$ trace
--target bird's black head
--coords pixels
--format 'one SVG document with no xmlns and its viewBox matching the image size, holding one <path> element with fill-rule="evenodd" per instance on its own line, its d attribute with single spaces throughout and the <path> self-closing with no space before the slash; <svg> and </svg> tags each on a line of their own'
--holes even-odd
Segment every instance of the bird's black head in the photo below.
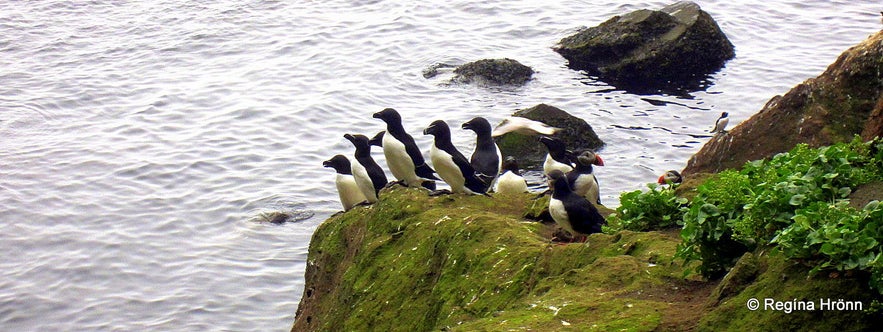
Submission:
<svg viewBox="0 0 883 332">
<path fill-rule="evenodd" d="M 354 145 L 357 150 L 361 149 L 370 148 L 369 141 L 369 140 L 366 136 L 358 134 L 352 135 L 354 134 L 345 134 L 344 137 L 348 140 Z"/>
<path fill-rule="evenodd" d="M 474 131 L 478 135 L 491 135 L 492 128 L 490 124 L 485 118 L 481 117 L 475 117 L 469 121 L 462 124 L 461 128 L 470 130 Z"/>
<path fill-rule="evenodd" d="M 372 138 L 368 141 L 369 145 L 382 147 L 382 142 L 385 131 L 380 131 Z"/>
<path fill-rule="evenodd" d="M 539 136 L 538 140 L 545 145 L 550 152 L 565 152 L 566 148 L 564 142 L 557 138 L 548 136 Z"/>
<path fill-rule="evenodd" d="M 516 174 L 518 174 L 519 170 L 519 166 L 515 157 L 513 156 L 507 156 L 504 160 L 502 164 L 502 170 L 505 171 L 507 170 L 512 172 Z"/>
<path fill-rule="evenodd" d="M 330 159 L 323 162 L 323 167 L 330 167 L 334 169 L 337 173 L 344 174 L 351 174 L 351 165 L 349 159 L 342 155 L 338 154 Z"/>
<path fill-rule="evenodd" d="M 603 159 L 593 151 L 588 149 L 583 151 L 577 155 L 574 161 L 578 164 L 589 166 L 589 165 L 604 166 Z"/>
<path fill-rule="evenodd" d="M 424 135 L 432 135 L 439 139 L 450 138 L 450 129 L 448 125 L 445 121 L 441 120 L 434 121 L 423 131 Z"/>
<path fill-rule="evenodd" d="M 394 109 L 390 108 L 387 108 L 379 112 L 373 114 L 373 118 L 378 118 L 382 120 L 387 123 L 401 123 L 401 117 L 399 113 Z"/>
<path fill-rule="evenodd" d="M 721 117 L 724 118 L 728 117 L 728 112 L 722 112 Z"/>
<path fill-rule="evenodd" d="M 569 184 L 565 175 L 562 171 L 558 170 L 554 170 L 548 174 L 551 182 L 551 186 L 553 190 L 553 194 L 560 194 L 571 191 Z"/>
<path fill-rule="evenodd" d="M 680 183 L 684 180 L 682 176 L 678 171 L 674 170 L 670 170 L 666 172 L 666 173 L 659 177 L 657 183 L 661 185 L 673 183 Z"/>
</svg>

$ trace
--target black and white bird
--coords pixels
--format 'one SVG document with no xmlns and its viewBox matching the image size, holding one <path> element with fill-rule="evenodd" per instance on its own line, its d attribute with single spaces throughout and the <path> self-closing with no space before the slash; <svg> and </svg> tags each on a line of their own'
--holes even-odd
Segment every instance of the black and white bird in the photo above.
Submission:
<svg viewBox="0 0 883 332">
<path fill-rule="evenodd" d="M 351 164 L 350 160 L 346 157 L 338 154 L 330 159 L 323 162 L 323 166 L 333 168 L 337 173 L 335 182 L 341 203 L 345 212 L 351 209 L 356 205 L 368 200 L 360 189 L 352 173 Z"/>
<path fill-rule="evenodd" d="M 683 177 L 678 171 L 674 170 L 669 170 L 658 178 L 657 183 L 661 185 L 679 183 L 683 182 Z"/>
<path fill-rule="evenodd" d="M 516 194 L 528 192 L 528 187 L 525 179 L 521 176 L 517 160 L 512 156 L 507 156 L 502 165 L 503 172 L 497 179 L 494 186 L 494 192 L 498 194 Z"/>
<path fill-rule="evenodd" d="M 494 137 L 500 136 L 510 132 L 516 132 L 525 135 L 532 136 L 543 135 L 550 136 L 555 134 L 559 129 L 548 125 L 542 122 L 536 121 L 521 117 L 514 116 L 512 117 L 508 117 L 502 120 L 493 130 L 492 135 Z"/>
<path fill-rule="evenodd" d="M 593 165 L 598 166 L 604 166 L 603 159 L 591 150 L 586 150 L 577 155 L 575 166 L 572 171 L 566 174 L 567 179 L 570 186 L 575 193 L 586 198 L 586 199 L 594 204 L 601 205 L 600 196 L 600 190 L 597 178 L 593 172 Z"/>
<path fill-rule="evenodd" d="M 558 225 L 575 237 L 581 237 L 584 242 L 587 235 L 595 233 L 600 233 L 602 230 L 601 226 L 606 224 L 604 217 L 600 214 L 596 207 L 583 197 L 573 192 L 568 183 L 565 175 L 561 171 L 555 170 L 550 175 L 552 182 L 552 197 L 549 203 L 549 212 Z"/>
<path fill-rule="evenodd" d="M 431 190 L 435 189 L 435 180 L 439 180 L 434 174 L 435 172 L 425 161 L 412 136 L 404 130 L 400 114 L 392 108 L 387 108 L 374 114 L 373 117 L 383 120 L 387 125 L 386 133 L 382 137 L 382 146 L 388 167 L 394 177 L 406 186 L 422 186 Z"/>
<path fill-rule="evenodd" d="M 430 159 L 438 174 L 451 188 L 451 192 L 455 193 L 478 194 L 486 194 L 487 186 L 483 181 L 478 178 L 474 169 L 470 163 L 456 148 L 452 143 L 450 129 L 447 123 L 442 120 L 435 120 L 422 132 L 426 135 L 434 135 L 434 142 L 430 151 Z"/>
<path fill-rule="evenodd" d="M 728 114 L 728 112 L 723 112 L 719 118 L 717 119 L 714 128 L 709 132 L 714 133 L 726 133 L 725 129 L 729 121 Z"/>
<path fill-rule="evenodd" d="M 471 164 L 477 173 L 478 176 L 486 185 L 489 189 L 500 172 L 502 165 L 502 156 L 500 151 L 491 134 L 492 130 L 490 123 L 484 117 L 476 117 L 461 125 L 462 129 L 473 130 L 476 134 L 476 145 L 470 159 Z"/>
<path fill-rule="evenodd" d="M 387 178 L 382 168 L 376 162 L 373 158 L 370 153 L 371 146 L 367 137 L 363 135 L 358 135 L 346 134 L 343 136 L 354 145 L 355 149 L 354 156 L 357 162 L 352 164 L 352 173 L 360 189 L 366 197 L 369 203 L 377 203 L 379 191 L 387 184 Z"/>
<path fill-rule="evenodd" d="M 571 162 L 572 158 L 572 153 L 567 150 L 564 142 L 557 138 L 546 136 L 540 136 L 539 141 L 545 145 L 548 151 L 548 152 L 543 165 L 543 173 L 548 177 L 553 170 L 558 170 L 565 174 L 571 171 L 573 167 Z"/>
</svg>

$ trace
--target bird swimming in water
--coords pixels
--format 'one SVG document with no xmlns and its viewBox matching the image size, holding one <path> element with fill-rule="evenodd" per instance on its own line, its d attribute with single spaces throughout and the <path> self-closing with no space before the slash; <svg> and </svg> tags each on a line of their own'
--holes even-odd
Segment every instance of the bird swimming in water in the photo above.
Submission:
<svg viewBox="0 0 883 332">
<path fill-rule="evenodd" d="M 558 128 L 552 127 L 542 122 L 536 121 L 521 117 L 514 116 L 512 117 L 508 117 L 502 120 L 500 124 L 493 130 L 492 135 L 494 138 L 510 132 L 515 132 L 526 135 L 532 136 L 543 135 L 550 136 L 555 134 L 560 129 Z"/>
</svg>

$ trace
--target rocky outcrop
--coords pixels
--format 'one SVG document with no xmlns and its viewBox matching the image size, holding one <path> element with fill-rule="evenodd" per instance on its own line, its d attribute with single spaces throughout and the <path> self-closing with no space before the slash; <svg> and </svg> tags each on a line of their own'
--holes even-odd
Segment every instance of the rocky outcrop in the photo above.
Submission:
<svg viewBox="0 0 883 332">
<path fill-rule="evenodd" d="M 531 79 L 534 72 L 531 68 L 513 59 L 503 58 L 505 59 L 485 59 L 472 62 L 459 66 L 454 71 L 454 75 L 453 81 L 461 83 L 468 83 L 482 85 L 521 85 Z"/>
<path fill-rule="evenodd" d="M 883 49 L 883 32 L 879 32 L 858 45 L 846 51 L 818 77 L 810 79 L 795 87 L 783 96 L 775 96 L 756 114 L 727 133 L 715 136 L 697 153 L 690 159 L 682 174 L 687 175 L 705 172 L 717 172 L 725 169 L 738 168 L 747 161 L 761 159 L 789 150 L 799 143 L 805 143 L 814 148 L 851 140 L 856 135 L 862 135 L 866 140 L 880 135 L 883 130 Z"/>
<path fill-rule="evenodd" d="M 570 151 L 575 151 L 585 149 L 597 150 L 603 147 L 604 143 L 597 135 L 589 124 L 584 120 L 556 107 L 545 104 L 540 104 L 533 107 L 517 111 L 512 115 L 542 122 L 560 129 L 554 136 L 563 140 Z M 504 156 L 515 156 L 522 168 L 535 170 L 540 168 L 547 152 L 545 146 L 537 140 L 536 136 L 529 136 L 514 132 L 510 132 L 495 139 L 501 151 Z"/>
<path fill-rule="evenodd" d="M 562 39 L 554 49 L 568 60 L 571 68 L 586 71 L 617 87 L 628 89 L 649 86 L 689 85 L 693 82 L 703 80 L 706 75 L 720 69 L 726 61 L 735 56 L 734 48 L 712 17 L 693 2 L 677 2 L 660 10 L 640 10 L 621 16 L 616 16 L 595 27 L 589 28 Z"/>
</svg>

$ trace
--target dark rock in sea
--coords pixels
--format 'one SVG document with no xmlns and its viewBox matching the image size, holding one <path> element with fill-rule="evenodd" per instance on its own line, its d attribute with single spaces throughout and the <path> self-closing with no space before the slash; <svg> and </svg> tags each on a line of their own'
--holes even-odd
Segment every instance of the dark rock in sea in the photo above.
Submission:
<svg viewBox="0 0 883 332">
<path fill-rule="evenodd" d="M 556 107 L 544 104 L 540 104 L 533 107 L 515 112 L 513 116 L 523 117 L 529 119 L 542 122 L 559 129 L 554 136 L 563 140 L 570 151 L 577 151 L 587 149 L 591 149 L 596 151 L 604 146 L 604 142 L 600 139 L 589 124 L 584 120 Z M 534 170 L 540 169 L 547 153 L 545 146 L 537 140 L 536 136 L 529 136 L 514 132 L 511 132 L 495 138 L 503 156 L 515 156 L 522 168 Z"/>
<path fill-rule="evenodd" d="M 690 174 L 716 172 L 726 169 L 738 168 L 748 161 L 767 158 L 779 153 L 788 151 L 801 142 L 814 148 L 852 140 L 856 134 L 867 140 L 883 134 L 883 64 L 883 30 L 846 51 L 818 77 L 803 82 L 784 95 L 774 97 L 756 114 L 725 134 L 717 135 L 708 142 L 690 160 L 682 173 L 686 176 Z"/>
<path fill-rule="evenodd" d="M 534 72 L 531 68 L 513 59 L 503 58 L 505 59 L 485 59 L 467 63 L 458 67 L 454 71 L 454 75 L 453 81 L 461 83 L 469 83 L 481 85 L 521 85 L 531 79 Z"/>
<path fill-rule="evenodd" d="M 628 90 L 667 89 L 689 86 L 701 87 L 707 75 L 721 68 L 725 62 L 735 56 L 734 47 L 710 15 L 693 2 L 683 1 L 667 6 L 658 11 L 645 9 L 614 17 L 595 27 L 589 28 L 562 39 L 554 50 L 567 59 L 571 68 L 585 71 L 614 86 Z"/>
</svg>

